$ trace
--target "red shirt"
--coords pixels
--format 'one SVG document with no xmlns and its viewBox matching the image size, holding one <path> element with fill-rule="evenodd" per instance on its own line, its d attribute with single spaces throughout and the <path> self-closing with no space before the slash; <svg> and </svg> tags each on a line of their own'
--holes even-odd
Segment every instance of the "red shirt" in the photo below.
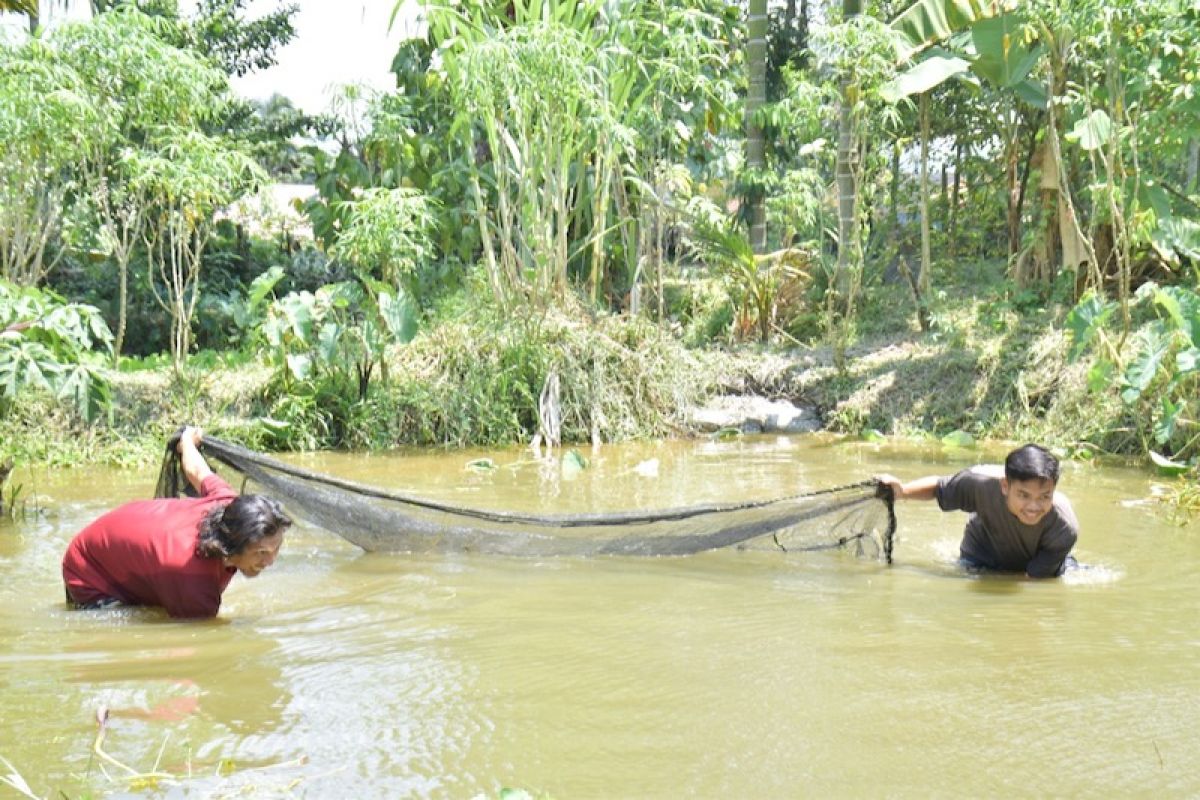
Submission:
<svg viewBox="0 0 1200 800">
<path fill-rule="evenodd" d="M 217 615 L 223 593 L 237 569 L 224 567 L 222 558 L 202 558 L 195 553 L 201 521 L 213 509 L 227 504 L 237 496 L 231 486 L 213 473 L 202 481 L 200 498 L 164 498 L 127 503 L 93 521 L 72 540 L 63 559 L 63 578 L 70 595 L 77 603 L 91 603 L 112 598 L 126 604 L 162 606 L 173 617 L 209 617 Z"/>
</svg>

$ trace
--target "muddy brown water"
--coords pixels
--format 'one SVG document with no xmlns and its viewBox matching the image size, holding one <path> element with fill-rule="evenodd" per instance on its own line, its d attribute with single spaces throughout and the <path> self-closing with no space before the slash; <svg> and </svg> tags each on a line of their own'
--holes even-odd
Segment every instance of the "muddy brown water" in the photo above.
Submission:
<svg viewBox="0 0 1200 800">
<path fill-rule="evenodd" d="M 625 797 L 1200 797 L 1200 524 L 1177 525 L 1149 502 L 1157 478 L 1141 469 L 1070 463 L 1060 485 L 1073 501 L 1084 530 L 1076 554 L 1090 568 L 1053 582 L 965 576 L 953 564 L 964 517 L 923 504 L 903 504 L 893 567 L 840 553 L 715 552 L 689 557 L 526 560 L 494 557 L 365 554 L 328 532 L 302 524 L 290 533 L 278 564 L 255 580 L 236 577 L 214 622 L 174 622 L 146 608 L 72 613 L 64 609 L 58 561 L 72 534 L 117 502 L 148 496 L 156 476 L 125 471 L 25 469 L 12 478 L 41 510 L 0 528 L 0 753 L 39 796 L 309 797 L 496 797 L 504 786 L 558 798 Z M 906 478 L 949 471 L 1003 455 L 1003 449 L 947 450 L 937 446 L 863 444 L 816 437 L 762 437 L 723 442 L 665 442 L 582 450 L 589 463 L 582 472 L 537 462 L 525 450 L 295 456 L 294 462 L 343 477 L 481 507 L 566 512 L 658 507 L 764 497 L 852 482 L 886 470 Z M 111 709 L 102 751 L 139 773 L 161 772 L 156 783 L 130 777 L 92 753 L 99 707 Z M 490 456 L 498 469 L 478 474 L 467 463 Z"/>
</svg>

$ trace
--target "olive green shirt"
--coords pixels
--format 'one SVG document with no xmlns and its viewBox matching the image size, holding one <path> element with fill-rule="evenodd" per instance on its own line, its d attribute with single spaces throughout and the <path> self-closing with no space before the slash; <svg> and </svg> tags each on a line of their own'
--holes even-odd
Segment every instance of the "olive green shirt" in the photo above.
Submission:
<svg viewBox="0 0 1200 800">
<path fill-rule="evenodd" d="M 1079 528 L 1073 509 L 1065 496 L 1055 491 L 1051 509 L 1036 525 L 1026 525 L 1008 510 L 1001 488 L 1002 468 L 994 466 L 977 466 L 939 480 L 936 495 L 940 508 L 945 511 L 960 510 L 970 512 L 960 550 L 962 558 L 995 570 L 1024 572 L 1034 577 L 1053 577 L 1062 574 L 1067 557 L 1077 540 Z"/>
</svg>

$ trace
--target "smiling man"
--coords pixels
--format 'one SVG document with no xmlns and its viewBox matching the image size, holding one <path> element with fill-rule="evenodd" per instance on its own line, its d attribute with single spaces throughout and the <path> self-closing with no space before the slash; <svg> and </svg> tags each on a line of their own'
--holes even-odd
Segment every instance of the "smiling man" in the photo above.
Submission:
<svg viewBox="0 0 1200 800">
<path fill-rule="evenodd" d="M 1029 444 L 1008 453 L 1003 469 L 993 465 L 977 466 L 948 477 L 931 476 L 904 483 L 890 475 L 877 476 L 879 481 L 891 487 L 896 499 L 937 500 L 942 511 L 962 510 L 970 513 L 960 550 L 961 563 L 970 568 L 1024 573 L 1033 578 L 1057 577 L 1064 571 L 1078 537 L 1079 526 L 1072 508 L 1066 497 L 1056 491 L 1059 475 L 1059 461 L 1042 446 Z"/>
<path fill-rule="evenodd" d="M 209 468 L 198 448 L 203 436 L 197 428 L 185 428 L 178 443 L 182 471 L 200 497 L 157 499 L 125 504 L 93 521 L 71 541 L 62 563 L 68 603 L 77 608 L 99 608 L 117 604 L 162 606 L 172 617 L 211 617 L 217 615 L 224 590 L 237 572 L 253 578 L 274 563 L 291 520 L 277 501 L 261 495 L 239 495 Z"/>
</svg>

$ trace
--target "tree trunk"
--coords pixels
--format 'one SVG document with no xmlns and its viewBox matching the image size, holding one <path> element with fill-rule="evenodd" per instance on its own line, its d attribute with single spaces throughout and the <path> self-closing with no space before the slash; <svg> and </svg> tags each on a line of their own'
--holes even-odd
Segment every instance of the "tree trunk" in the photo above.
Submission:
<svg viewBox="0 0 1200 800">
<path fill-rule="evenodd" d="M 1197 188 L 1198 171 L 1200 173 L 1200 139 L 1193 138 L 1189 143 L 1188 154 L 1186 190 L 1189 194 L 1195 192 Z"/>
<path fill-rule="evenodd" d="M 128 259 L 120 259 L 119 266 L 118 324 L 113 347 L 113 366 L 117 366 L 122 353 L 127 326 L 128 292 Z"/>
<path fill-rule="evenodd" d="M 893 236 L 899 235 L 899 216 L 901 157 L 902 149 L 898 140 L 893 142 L 892 155 L 891 176 L 889 192 L 890 196 L 890 224 Z"/>
<path fill-rule="evenodd" d="M 929 92 L 923 92 L 919 97 L 920 119 L 920 194 L 921 238 L 921 268 L 917 283 L 923 295 L 928 295 L 931 283 L 931 237 L 929 215 L 929 183 L 928 156 L 930 129 L 929 118 Z"/>
<path fill-rule="evenodd" d="M 762 130 L 755 120 L 756 112 L 766 103 L 767 31 L 767 0 L 751 0 L 749 6 L 746 53 L 748 73 L 748 91 L 745 110 L 746 146 L 746 169 L 756 175 L 753 187 L 747 199 L 750 230 L 750 241 L 753 251 L 759 255 L 767 251 L 767 236 L 765 204 L 761 189 L 761 175 L 765 167 L 765 144 Z"/>
<path fill-rule="evenodd" d="M 961 172 L 963 159 L 963 146 L 961 141 L 956 138 L 955 145 L 955 152 L 953 168 L 953 181 L 950 202 L 950 213 L 948 230 L 949 246 L 949 256 L 954 259 L 957 249 L 957 228 L 958 210 L 962 180 Z"/>
</svg>

